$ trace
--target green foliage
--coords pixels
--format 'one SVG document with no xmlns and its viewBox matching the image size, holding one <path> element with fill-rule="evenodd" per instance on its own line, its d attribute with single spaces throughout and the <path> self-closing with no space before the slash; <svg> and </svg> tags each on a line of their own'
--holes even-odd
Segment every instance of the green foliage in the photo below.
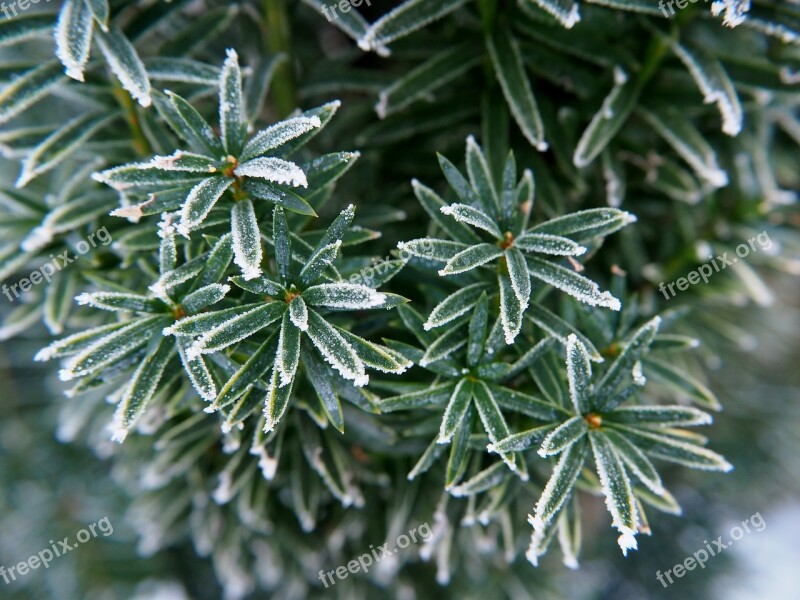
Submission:
<svg viewBox="0 0 800 600">
<path fill-rule="evenodd" d="M 800 239 L 790 215 L 800 183 L 797 170 L 800 9 L 766 1 L 748 11 L 735 1 L 691 6 L 670 20 L 645 1 L 409 0 L 391 8 L 343 12 L 330 22 L 346 35 L 338 38 L 319 16 L 335 6 L 326 0 L 251 3 L 197 2 L 148 3 L 67 0 L 56 14 L 28 13 L 0 24 L 0 42 L 21 64 L 6 68 L 0 98 L 0 149 L 19 172 L 15 187 L 0 187 L 0 278 L 10 283 L 62 254 L 75 257 L 20 299 L 0 330 L 5 339 L 42 323 L 59 338 L 38 353 L 37 360 L 61 360 L 60 380 L 71 382 L 67 412 L 90 437 L 126 441 L 113 452 L 135 494 L 144 548 L 156 552 L 189 534 L 200 554 L 209 554 L 228 597 L 242 597 L 258 588 L 289 596 L 318 588 L 316 569 L 334 569 L 383 534 L 389 539 L 417 523 L 435 522 L 434 533 L 418 553 L 402 553 L 391 566 L 352 585 L 365 597 L 377 585 L 422 585 L 409 575 L 417 558 L 436 561 L 439 583 L 468 581 L 481 536 L 497 540 L 512 566 L 529 538 L 528 561 L 536 566 L 556 538 L 565 564 L 576 568 L 582 548 L 582 504 L 602 494 L 624 554 L 650 529 L 645 508 L 677 515 L 681 506 L 664 485 L 681 472 L 657 472 L 661 461 L 704 471 L 728 471 L 732 466 L 687 427 L 709 425 L 721 404 L 706 384 L 697 347 L 738 334 L 723 312 L 748 298 L 765 305 L 770 294 L 761 266 L 796 273 Z M 672 300 L 658 288 L 761 232 L 769 233 L 770 246 Z M 274 92 L 312 108 L 283 114 Z M 88 247 L 85 240 L 102 229 L 109 241 Z M 21 48 L 47 56 L 29 65 Z M 461 153 L 466 138 L 463 166 L 447 159 Z M 267 562 L 281 575 L 263 576 Z"/>
</svg>

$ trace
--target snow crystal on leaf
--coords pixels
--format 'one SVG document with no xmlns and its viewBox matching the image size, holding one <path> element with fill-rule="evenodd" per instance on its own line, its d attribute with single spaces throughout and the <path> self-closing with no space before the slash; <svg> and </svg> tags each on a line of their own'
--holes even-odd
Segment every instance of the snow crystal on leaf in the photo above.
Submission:
<svg viewBox="0 0 800 600">
<path fill-rule="evenodd" d="M 279 147 L 287 142 L 300 136 L 313 129 L 321 127 L 321 121 L 318 116 L 314 115 L 310 117 L 299 116 L 281 121 L 257 133 L 247 144 L 243 152 L 243 158 L 255 157 Z"/>
<path fill-rule="evenodd" d="M 529 257 L 528 261 L 531 275 L 589 305 L 604 307 L 618 312 L 621 308 L 621 302 L 607 291 L 601 292 L 599 286 L 593 281 L 559 265 L 534 257 Z"/>
<path fill-rule="evenodd" d="M 232 228 L 234 259 L 234 263 L 241 268 L 245 280 L 251 280 L 261 276 L 262 272 L 260 265 L 263 257 L 260 234 L 252 202 L 248 199 L 237 202 L 232 211 Z"/>
<path fill-rule="evenodd" d="M 150 82 L 146 70 L 133 45 L 125 37 L 119 28 L 115 26 L 106 32 L 97 31 L 96 39 L 108 65 L 119 81 L 124 89 L 145 108 L 149 107 L 152 103 Z"/>
<path fill-rule="evenodd" d="M 261 157 L 246 162 L 240 165 L 234 170 L 234 174 L 241 177 L 249 176 L 284 184 L 289 184 L 295 187 L 307 187 L 308 183 L 305 174 L 299 166 L 292 162 L 276 158 L 268 157 Z"/>
<path fill-rule="evenodd" d="M 386 300 L 386 295 L 364 285 L 345 283 L 329 283 L 317 285 L 307 289 L 303 295 L 305 301 L 314 306 L 319 306 L 357 310 L 371 308 L 383 304 Z"/>
<path fill-rule="evenodd" d="M 673 42 L 673 49 L 678 57 L 686 66 L 704 96 L 704 102 L 708 104 L 715 103 L 722 117 L 722 131 L 732 137 L 738 135 L 742 127 L 743 113 L 739 98 L 733 84 L 724 69 L 715 58 L 704 58 L 693 54 L 679 44 Z"/>
<path fill-rule="evenodd" d="M 635 528 L 639 521 L 635 502 L 628 477 L 615 451 L 605 436 L 600 434 L 590 436 L 591 444 L 595 460 L 595 464 L 608 511 L 612 517 L 612 524 L 620 533 L 618 542 L 624 554 L 627 555 L 627 550 L 637 548 L 637 543 L 635 539 Z M 633 523 L 633 528 L 625 523 Z M 619 496 L 620 492 L 624 494 L 624 498 Z"/>
<path fill-rule="evenodd" d="M 456 221 L 465 223 L 474 227 L 479 228 L 487 232 L 496 238 L 502 238 L 502 234 L 493 220 L 481 210 L 471 206 L 463 204 L 444 205 L 439 209 L 443 214 L 453 217 Z"/>
<path fill-rule="evenodd" d="M 359 358 L 352 347 L 337 330 L 316 313 L 312 311 L 309 313 L 310 323 L 308 334 L 317 350 L 321 353 L 324 359 L 346 379 L 353 381 L 356 387 L 362 387 L 368 383 L 369 379 L 365 372 L 365 366 Z"/>
<path fill-rule="evenodd" d="M 110 429 L 111 429 L 111 440 L 120 444 L 124 442 L 129 432 L 129 430 L 121 425 L 112 425 Z"/>
<path fill-rule="evenodd" d="M 571 29 L 576 24 L 581 21 L 578 4 L 573 2 L 571 3 L 565 0 L 533 0 L 534 3 L 551 15 L 562 25 L 567 29 Z"/>
<path fill-rule="evenodd" d="M 641 361 L 637 361 L 634 365 L 632 371 L 632 376 L 634 383 L 638 386 L 643 386 L 646 384 L 647 380 L 643 373 Z"/>
<path fill-rule="evenodd" d="M 732 28 L 742 24 L 746 19 L 751 6 L 751 0 L 716 0 L 712 3 L 711 10 L 713 16 L 718 16 L 724 12 L 723 24 Z"/>
<path fill-rule="evenodd" d="M 498 280 L 500 291 L 500 319 L 505 341 L 507 345 L 513 344 L 522 327 L 522 316 L 523 310 L 515 293 L 512 287 L 510 279 L 507 275 L 499 274 Z"/>
<path fill-rule="evenodd" d="M 216 385 L 202 357 L 197 357 L 191 360 L 188 356 L 187 347 L 190 342 L 186 339 L 178 338 L 177 343 L 180 358 L 186 372 L 194 388 L 200 396 L 200 397 L 209 402 L 213 402 L 217 396 L 217 390 Z M 212 406 L 206 407 L 204 412 L 213 412 L 217 408 Z"/>
<path fill-rule="evenodd" d="M 176 150 L 173 154 L 165 156 L 156 156 L 149 162 L 156 168 L 166 170 L 185 171 L 203 173 L 212 173 L 217 171 L 209 157 L 180 150 Z"/>
<path fill-rule="evenodd" d="M 624 530 L 618 538 L 618 543 L 623 552 L 623 556 L 627 556 L 627 550 L 637 550 L 638 548 L 637 542 L 635 537 L 635 533 L 632 529 L 624 528 Z"/>
<path fill-rule="evenodd" d="M 531 540 L 526 555 L 526 559 L 530 562 L 532 566 L 537 567 L 539 557 L 545 553 L 546 549 L 545 538 L 547 537 L 544 525 L 539 523 L 533 523 L 536 519 L 530 515 L 528 521 L 535 528 L 531 535 Z M 537 528 L 537 524 L 541 525 Z"/>
<path fill-rule="evenodd" d="M 67 76 L 83 83 L 85 65 L 89 58 L 91 43 L 93 24 L 91 12 L 83 0 L 67 0 L 61 8 L 55 30 L 56 56 L 64 65 Z M 3 11 L 7 10 L 3 5 Z"/>
<path fill-rule="evenodd" d="M 439 327 L 456 319 L 470 310 L 475 306 L 481 293 L 485 288 L 484 283 L 478 283 L 463 288 L 447 297 L 434 307 L 427 319 L 423 325 L 423 329 L 426 331 Z"/>
<path fill-rule="evenodd" d="M 226 52 L 226 56 L 220 76 L 219 85 L 219 118 L 221 131 L 226 150 L 230 152 L 236 152 L 239 148 L 234 147 L 238 144 L 244 118 L 241 73 L 238 61 L 238 55 L 235 50 L 228 48 Z"/>
<path fill-rule="evenodd" d="M 289 307 L 289 313 L 291 322 L 302 331 L 307 331 L 308 327 L 308 314 L 307 307 L 301 296 L 298 296 L 291 301 Z"/>
</svg>

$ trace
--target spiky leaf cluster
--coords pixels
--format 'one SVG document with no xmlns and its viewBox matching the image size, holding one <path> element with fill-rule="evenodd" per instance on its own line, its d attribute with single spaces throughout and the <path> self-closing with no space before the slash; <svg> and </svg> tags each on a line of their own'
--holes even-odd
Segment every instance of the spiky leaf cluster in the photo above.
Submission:
<svg viewBox="0 0 800 600">
<path fill-rule="evenodd" d="M 55 13 L 26 14 L 0 23 L 0 46 L 13 54 L 0 73 L 0 148 L 18 175 L 0 194 L 0 275 L 11 283 L 105 227 L 113 243 L 98 245 L 19 299 L 0 333 L 17 336 L 43 319 L 52 334 L 71 333 L 39 355 L 62 360 L 62 379 L 74 381 L 64 405 L 62 431 L 86 431 L 99 454 L 112 455 L 132 493 L 144 552 L 160 550 L 189 535 L 232 599 L 258 591 L 308 598 L 320 590 L 316 570 L 342 564 L 382 536 L 388 539 L 425 520 L 433 525 L 433 538 L 341 589 L 343 597 L 374 596 L 373 584 L 430 594 L 428 562 L 436 563 L 436 581 L 475 594 L 484 566 L 501 579 L 512 570 L 534 588 L 544 574 L 518 559 L 530 539 L 528 558 L 534 565 L 556 539 L 568 567 L 595 550 L 581 540 L 598 512 L 581 508 L 602 495 L 625 553 L 649 530 L 648 512 L 680 513 L 678 502 L 664 486 L 679 474 L 656 471 L 661 461 L 710 471 L 730 468 L 689 426 L 709 424 L 719 404 L 702 373 L 751 341 L 738 308 L 750 301 L 765 307 L 774 297 L 762 268 L 798 273 L 796 224 L 797 51 L 800 14 L 791 4 L 731 2 L 691 5 L 673 18 L 640 1 L 408 0 L 395 7 L 352 7 L 330 22 L 353 41 L 337 36 L 321 17 L 335 2 L 105 2 L 69 0 Z M 771 245 L 671 300 L 657 287 L 767 231 Z M 360 154 L 336 149 L 361 148 L 358 174 L 339 180 Z M 443 157 L 460 155 L 467 137 L 463 166 Z M 486 560 L 488 546 L 505 560 Z"/>
<path fill-rule="evenodd" d="M 453 239 L 449 240 L 426 238 L 400 243 L 399 249 L 417 257 L 445 264 L 438 272 L 443 277 L 471 273 L 470 284 L 449 296 L 435 307 L 424 326 L 426 330 L 444 326 L 473 308 L 484 288 L 490 290 L 492 298 L 499 295 L 501 323 L 506 343 L 511 345 L 519 333 L 532 295 L 536 290 L 531 280 L 552 286 L 590 305 L 619 310 L 621 303 L 608 292 L 601 292 L 597 284 L 576 272 L 578 265 L 573 258 L 572 267 L 552 262 L 553 257 L 573 257 L 583 255 L 588 249 L 577 242 L 599 240 L 636 219 L 628 213 L 612 208 L 587 210 L 563 216 L 531 226 L 529 222 L 534 203 L 534 176 L 528 169 L 520 182 L 516 183 L 516 162 L 513 154 L 509 154 L 503 172 L 502 188 L 495 183 L 484 154 L 472 138 L 468 138 L 466 156 L 469 181 L 443 156 L 438 157 L 442 170 L 461 202 L 448 205 L 430 189 L 415 181 L 414 188 L 419 201 L 431 216 Z M 495 277 L 482 276 L 486 269 L 497 272 Z M 441 213 L 456 222 L 448 222 L 436 212 Z"/>
</svg>

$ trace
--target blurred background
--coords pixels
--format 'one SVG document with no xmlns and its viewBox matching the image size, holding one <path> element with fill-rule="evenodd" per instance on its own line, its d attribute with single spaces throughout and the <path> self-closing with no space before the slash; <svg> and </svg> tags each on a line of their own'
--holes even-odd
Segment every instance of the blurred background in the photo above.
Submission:
<svg viewBox="0 0 800 600">
<path fill-rule="evenodd" d="M 685 511 L 681 518 L 659 513 L 652 518 L 653 539 L 642 536 L 639 550 L 623 558 L 608 528 L 601 499 L 588 503 L 581 570 L 571 571 L 562 565 L 557 551 L 550 554 L 536 570 L 522 556 L 503 578 L 498 591 L 510 598 L 541 597 L 585 599 L 602 598 L 654 598 L 739 600 L 800 598 L 800 581 L 795 570 L 800 561 L 800 368 L 800 284 L 796 278 L 776 278 L 770 282 L 775 292 L 775 305 L 768 309 L 747 308 L 721 315 L 741 332 L 737 342 L 718 342 L 728 347 L 707 349 L 712 387 L 725 407 L 708 431 L 714 447 L 736 466 L 730 474 L 710 474 L 684 469 L 665 469 L 663 476 Z M 59 416 L 67 401 L 52 368 L 31 361 L 36 351 L 48 342 L 45 332 L 33 330 L 22 338 L 4 342 L 0 351 L 0 415 L 0 564 L 8 568 L 62 539 L 107 516 L 114 533 L 98 536 L 53 561 L 47 570 L 40 568 L 9 583 L 0 580 L 0 597 L 13 599 L 220 598 L 222 592 L 215 582 L 209 561 L 198 558 L 191 543 L 179 537 L 167 550 L 148 557 L 139 556 L 138 525 L 130 521 L 131 496 L 113 472 L 100 442 L 88 451 L 83 439 L 68 443 L 73 434 L 69 418 Z M 754 529 L 707 562 L 665 587 L 656 578 L 657 570 L 663 573 L 721 535 L 727 544 L 731 529 L 758 513 L 766 525 L 761 532 Z M 420 575 L 429 579 L 430 597 L 464 597 L 464 592 L 435 585 L 433 565 L 422 565 Z M 348 580 L 338 582 L 336 591 L 346 597 Z M 723 349 L 728 361 L 715 359 Z"/>
</svg>

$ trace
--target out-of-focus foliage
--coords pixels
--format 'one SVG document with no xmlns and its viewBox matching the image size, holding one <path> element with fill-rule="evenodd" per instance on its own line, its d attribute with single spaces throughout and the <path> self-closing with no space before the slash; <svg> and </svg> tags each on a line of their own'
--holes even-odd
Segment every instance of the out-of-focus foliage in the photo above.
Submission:
<svg viewBox="0 0 800 600">
<path fill-rule="evenodd" d="M 429 596 L 432 581 L 479 596 L 476 580 L 520 598 L 550 576 L 549 546 L 570 567 L 602 557 L 611 523 L 623 550 L 653 551 L 642 539 L 682 512 L 703 514 L 695 497 L 726 481 L 718 472 L 737 464 L 731 441 L 745 426 L 735 416 L 699 433 L 684 427 L 712 424 L 712 414 L 756 382 L 716 389 L 707 374 L 742 362 L 757 325 L 741 321 L 775 304 L 772 282 L 800 273 L 797 203 L 800 130 L 800 4 L 722 1 L 670 11 L 640 0 L 422 0 L 348 7 L 326 0 L 119 2 L 68 0 L 57 9 L 44 5 L 0 22 L 0 145 L 12 176 L 0 186 L 0 278 L 6 282 L 1 337 L 31 336 L 41 322 L 53 337 L 36 358 L 62 361 L 60 378 L 71 383 L 60 413 L 62 438 L 85 440 L 113 465 L 116 480 L 134 501 L 128 515 L 143 555 L 187 546 L 208 557 L 226 598 L 262 593 L 301 598 L 326 591 L 319 575 L 426 522 L 431 537 L 325 592 L 343 597 Z M 26 455 L 27 415 L 9 446 Z M 9 461 L 11 479 L 34 463 Z M 564 588 L 553 580 L 536 593 L 558 595 Z M 573 576 L 599 581 L 591 565 Z M 186 587 L 193 595 L 214 594 L 193 583 Z M 111 574 L 109 586 L 132 591 Z"/>
</svg>

